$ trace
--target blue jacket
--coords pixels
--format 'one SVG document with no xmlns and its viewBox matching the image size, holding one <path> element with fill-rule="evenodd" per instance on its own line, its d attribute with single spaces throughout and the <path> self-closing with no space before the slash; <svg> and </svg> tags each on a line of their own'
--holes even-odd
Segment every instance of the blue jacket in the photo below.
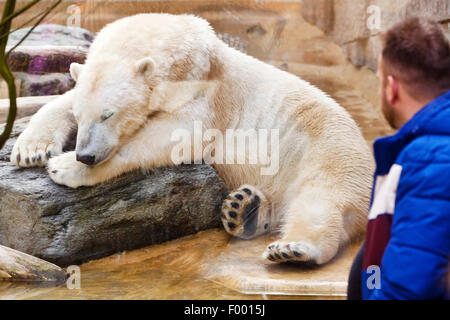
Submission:
<svg viewBox="0 0 450 320">
<path fill-rule="evenodd" d="M 376 163 L 376 170 L 366 238 L 366 245 L 363 258 L 362 291 L 363 299 L 449 299 L 450 217 L 450 90 L 424 107 L 394 135 L 378 139 L 374 143 L 374 152 Z"/>
</svg>

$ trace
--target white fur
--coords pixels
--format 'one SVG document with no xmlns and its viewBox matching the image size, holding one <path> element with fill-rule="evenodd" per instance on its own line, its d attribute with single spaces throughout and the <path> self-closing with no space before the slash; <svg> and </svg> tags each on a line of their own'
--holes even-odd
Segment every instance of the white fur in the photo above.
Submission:
<svg viewBox="0 0 450 320">
<path fill-rule="evenodd" d="M 345 110 L 323 92 L 297 77 L 230 48 L 217 37 L 206 21 L 189 15 L 143 14 L 119 20 L 105 27 L 96 37 L 83 68 L 71 67 L 71 71 L 78 79 L 76 88 L 43 108 L 33 117 L 29 126 L 19 138 L 12 154 L 12 162 L 19 153 L 22 160 L 17 165 L 24 166 L 23 160 L 48 145 L 58 145 L 56 155 L 61 152 L 61 141 L 66 133 L 68 114 L 72 111 L 79 124 L 78 139 L 87 139 L 89 131 L 105 112 L 115 112 L 114 116 L 104 122 L 111 132 L 111 152 L 106 160 L 91 168 L 76 161 L 74 152 L 51 158 L 48 164 L 50 176 L 55 182 L 73 187 L 96 184 L 133 169 L 172 165 L 171 151 L 175 144 L 170 138 L 173 131 L 183 129 L 193 133 L 193 121 L 201 121 L 206 129 L 214 128 L 223 132 L 227 129 L 280 129 L 280 170 L 274 176 L 262 176 L 258 165 L 216 165 L 215 169 L 232 190 L 244 184 L 253 186 L 265 195 L 265 204 L 273 209 L 270 213 L 271 228 L 279 231 L 283 238 L 265 251 L 266 258 L 275 251 L 302 250 L 301 261 L 312 260 L 320 264 L 329 261 L 342 245 L 363 232 L 369 200 L 373 165 L 369 150 L 356 124 Z M 205 83 L 213 83 L 214 90 L 206 89 Z"/>
<path fill-rule="evenodd" d="M 79 73 L 81 72 L 82 66 L 81 64 L 77 63 L 71 63 L 69 70 L 72 77 L 76 82 L 78 79 Z"/>
</svg>

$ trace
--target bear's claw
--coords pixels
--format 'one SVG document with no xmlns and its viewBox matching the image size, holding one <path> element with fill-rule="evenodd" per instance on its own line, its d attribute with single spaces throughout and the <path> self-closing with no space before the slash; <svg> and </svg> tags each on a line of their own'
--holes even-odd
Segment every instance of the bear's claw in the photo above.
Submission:
<svg viewBox="0 0 450 320">
<path fill-rule="evenodd" d="M 14 165 L 21 167 L 26 167 L 45 166 L 48 161 L 52 155 L 59 155 L 62 151 L 62 146 L 52 142 L 45 142 L 34 139 L 27 138 L 26 135 L 24 137 L 20 136 L 16 142 L 11 153 L 10 160 Z"/>
<path fill-rule="evenodd" d="M 267 247 L 263 254 L 263 258 L 270 260 L 270 261 L 279 263 L 286 262 L 308 262 L 315 263 L 314 259 L 312 258 L 313 248 L 301 242 L 291 242 L 277 241 L 267 246 Z"/>
</svg>

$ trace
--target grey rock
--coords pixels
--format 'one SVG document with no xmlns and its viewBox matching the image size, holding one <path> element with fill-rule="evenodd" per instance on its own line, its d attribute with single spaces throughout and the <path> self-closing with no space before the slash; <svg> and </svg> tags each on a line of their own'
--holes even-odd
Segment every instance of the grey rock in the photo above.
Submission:
<svg viewBox="0 0 450 320">
<path fill-rule="evenodd" d="M 87 54 L 87 49 L 78 47 L 68 46 L 61 47 L 57 46 L 21 46 L 11 52 L 11 53 L 8 57 L 8 64 L 11 70 L 15 72 L 24 72 L 37 75 L 49 73 L 68 73 L 71 63 L 75 62 L 83 64 Z"/>
<path fill-rule="evenodd" d="M 15 78 L 21 80 L 20 91 L 20 97 L 31 96 L 38 96 L 57 95 L 62 94 L 71 89 L 75 86 L 75 82 L 69 73 L 51 73 L 42 75 L 38 75 L 30 74 L 22 72 L 15 72 L 14 74 Z"/>
<path fill-rule="evenodd" d="M 69 68 L 71 63 L 75 62 L 80 63 L 84 63 L 88 49 L 94 38 L 94 34 L 87 30 L 81 28 L 50 24 L 46 24 L 36 27 L 20 46 L 13 50 L 8 57 L 8 64 L 16 77 L 22 80 L 19 96 L 28 96 L 51 95 L 61 94 L 73 88 L 75 83 L 69 74 Z M 31 28 L 24 28 L 16 31 L 10 34 L 8 41 L 8 50 L 17 43 L 26 33 Z"/>
<path fill-rule="evenodd" d="M 109 182 L 93 187 L 83 187 L 76 190 L 57 185 L 50 180 L 45 170 L 40 168 L 26 169 L 18 169 L 8 162 L 11 149 L 18 135 L 25 128 L 27 119 L 21 119 L 15 125 L 12 137 L 0 152 L 0 244 L 32 255 L 60 265 L 76 264 L 122 251 L 134 249 L 166 241 L 220 225 L 220 206 L 228 192 L 224 183 L 210 165 L 186 165 L 169 168 L 160 168 L 150 173 L 136 172 L 125 174 Z"/>
<path fill-rule="evenodd" d="M 95 36 L 93 33 L 85 29 L 77 27 L 72 27 L 54 24 L 43 24 L 36 27 L 26 39 L 20 44 L 24 46 L 40 46 L 44 45 L 67 46 L 76 46 L 89 47 L 93 41 Z M 9 35 L 7 46 L 13 46 L 17 44 L 30 29 L 32 27 L 17 30 Z"/>
</svg>

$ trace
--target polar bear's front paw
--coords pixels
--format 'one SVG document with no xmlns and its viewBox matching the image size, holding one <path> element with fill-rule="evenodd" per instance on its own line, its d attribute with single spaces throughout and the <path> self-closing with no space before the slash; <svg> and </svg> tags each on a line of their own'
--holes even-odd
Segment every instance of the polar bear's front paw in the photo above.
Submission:
<svg viewBox="0 0 450 320">
<path fill-rule="evenodd" d="M 10 160 L 13 164 L 22 167 L 27 167 L 44 166 L 52 156 L 62 154 L 63 144 L 35 133 L 28 127 L 19 137 L 16 142 L 11 153 Z"/>
<path fill-rule="evenodd" d="M 286 262 L 308 262 L 315 263 L 314 254 L 314 248 L 305 243 L 301 242 L 293 242 L 277 241 L 267 246 L 267 247 L 263 254 L 263 258 L 270 260 L 270 261 L 279 263 Z"/>
<path fill-rule="evenodd" d="M 244 239 L 250 239 L 269 231 L 269 220 L 270 206 L 265 196 L 257 189 L 248 185 L 243 185 L 238 189 L 230 193 L 223 203 L 222 208 L 222 213 L 221 217 L 225 230 L 232 235 Z"/>
<path fill-rule="evenodd" d="M 76 154 L 73 150 L 72 152 L 68 152 L 52 158 L 49 160 L 47 169 L 51 179 L 56 183 L 67 186 L 72 188 L 76 188 L 82 186 L 91 185 L 89 177 L 90 170 L 92 170 L 90 167 L 76 160 Z"/>
</svg>

